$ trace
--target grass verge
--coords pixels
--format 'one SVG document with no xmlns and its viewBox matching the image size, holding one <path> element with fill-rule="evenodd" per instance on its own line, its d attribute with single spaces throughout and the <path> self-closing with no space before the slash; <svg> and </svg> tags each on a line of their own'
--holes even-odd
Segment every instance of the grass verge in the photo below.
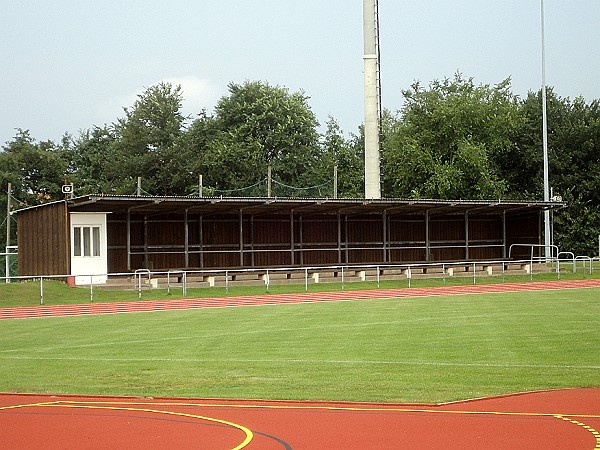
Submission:
<svg viewBox="0 0 600 450">
<path fill-rule="evenodd" d="M 363 301 L 184 311 L 175 311 L 96 316 L 11 320 L 0 323 L 0 391 L 19 392 L 284 399 L 338 400 L 392 402 L 439 402 L 549 388 L 600 386 L 600 329 L 596 323 L 600 312 L 600 289 L 575 290 Z"/>
</svg>

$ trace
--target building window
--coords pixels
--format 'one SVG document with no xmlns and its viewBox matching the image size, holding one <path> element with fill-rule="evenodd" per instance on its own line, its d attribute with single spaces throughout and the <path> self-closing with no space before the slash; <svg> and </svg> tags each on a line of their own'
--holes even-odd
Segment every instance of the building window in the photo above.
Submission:
<svg viewBox="0 0 600 450">
<path fill-rule="evenodd" d="M 77 257 L 100 257 L 100 226 L 75 226 L 73 229 L 73 254 Z"/>
</svg>

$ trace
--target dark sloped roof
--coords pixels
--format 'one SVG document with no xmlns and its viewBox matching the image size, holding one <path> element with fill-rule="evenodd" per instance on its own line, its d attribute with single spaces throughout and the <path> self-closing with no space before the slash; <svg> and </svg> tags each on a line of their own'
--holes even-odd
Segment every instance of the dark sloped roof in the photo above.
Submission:
<svg viewBox="0 0 600 450">
<path fill-rule="evenodd" d="M 129 211 L 147 214 L 161 214 L 189 212 L 199 214 L 225 214 L 236 213 L 273 214 L 339 214 L 381 214 L 385 212 L 389 214 L 422 214 L 428 211 L 432 214 L 463 214 L 467 212 L 475 212 L 479 214 L 500 214 L 504 212 L 529 211 L 564 208 L 567 204 L 560 202 L 543 202 L 492 200 L 445 200 L 423 199 L 419 200 L 399 199 L 335 199 L 317 198 L 313 199 L 301 198 L 244 198 L 222 197 L 168 197 L 113 195 L 87 195 L 68 200 L 69 210 L 75 212 L 104 212 L 123 213 Z"/>
</svg>

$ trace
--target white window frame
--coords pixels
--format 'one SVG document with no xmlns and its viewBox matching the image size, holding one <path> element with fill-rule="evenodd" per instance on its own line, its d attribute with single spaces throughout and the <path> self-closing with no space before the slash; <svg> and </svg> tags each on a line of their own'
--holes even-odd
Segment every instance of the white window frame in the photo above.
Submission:
<svg viewBox="0 0 600 450">
<path fill-rule="evenodd" d="M 77 258 L 99 258 L 102 256 L 101 233 L 101 225 L 74 225 L 73 228 L 73 239 L 72 237 L 73 256 Z"/>
</svg>

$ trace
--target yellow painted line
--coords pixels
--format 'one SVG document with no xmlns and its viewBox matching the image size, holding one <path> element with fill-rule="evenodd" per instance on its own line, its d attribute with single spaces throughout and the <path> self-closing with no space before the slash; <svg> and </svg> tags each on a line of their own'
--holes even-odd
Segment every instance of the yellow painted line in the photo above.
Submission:
<svg viewBox="0 0 600 450">
<path fill-rule="evenodd" d="M 592 427 L 585 424 L 577 420 L 574 420 L 569 417 L 564 416 L 560 415 L 556 415 L 555 417 L 578 426 L 584 429 L 589 432 L 594 436 L 596 443 L 594 450 L 600 450 L 600 433 Z"/>
<path fill-rule="evenodd" d="M 23 408 L 30 407 L 42 407 L 51 405 L 56 403 L 60 403 L 60 401 L 56 401 L 58 402 L 45 402 L 30 404 L 8 405 L 10 406 L 0 406 L 0 410 L 6 410 Z"/>
<path fill-rule="evenodd" d="M 87 404 L 126 405 L 165 406 L 219 408 L 248 409 L 314 410 L 337 411 L 366 412 L 391 412 L 414 413 L 450 414 L 465 415 L 487 415 L 510 416 L 537 417 L 550 417 L 565 416 L 579 418 L 589 418 L 596 419 L 600 418 L 600 414 L 574 414 L 552 413 L 513 412 L 491 411 L 453 410 L 443 409 L 439 409 L 379 407 L 354 407 L 315 405 L 282 405 L 272 404 L 268 405 L 256 404 L 201 403 L 179 402 L 152 402 L 138 401 L 130 402 L 126 401 L 106 402 L 101 401 L 92 402 L 61 401 L 58 403 Z"/>
<path fill-rule="evenodd" d="M 239 429 L 246 434 L 245 441 L 231 450 L 240 450 L 247 446 L 253 439 L 252 431 L 241 425 L 219 419 L 185 413 L 145 408 L 145 406 L 212 408 L 253 409 L 288 410 L 304 410 L 368 412 L 430 413 L 435 414 L 504 416 L 523 417 L 549 417 L 559 419 L 576 425 L 591 433 L 597 441 L 594 450 L 600 450 L 600 432 L 576 419 L 600 419 L 600 414 L 567 414 L 519 412 L 483 411 L 410 408 L 357 407 L 306 405 L 279 405 L 210 403 L 176 402 L 120 401 L 74 401 L 58 400 L 60 401 L 0 407 L 0 410 L 30 407 L 53 407 L 98 409 L 132 411 L 138 411 L 187 417 L 219 423 Z M 133 407 L 128 405 L 144 406 L 142 407 Z"/>
<path fill-rule="evenodd" d="M 140 408 L 117 406 L 101 406 L 100 402 L 66 402 L 58 401 L 56 402 L 51 402 L 10 406 L 6 407 L 0 407 L 0 410 L 4 410 L 31 407 L 75 408 L 82 409 L 94 409 L 136 412 L 144 412 L 177 416 L 203 420 L 211 422 L 218 423 L 235 428 L 242 431 L 245 435 L 243 442 L 230 450 L 240 450 L 246 447 L 252 441 L 253 437 L 252 431 L 242 425 L 219 419 L 203 416 L 185 413 L 144 408 Z"/>
</svg>

